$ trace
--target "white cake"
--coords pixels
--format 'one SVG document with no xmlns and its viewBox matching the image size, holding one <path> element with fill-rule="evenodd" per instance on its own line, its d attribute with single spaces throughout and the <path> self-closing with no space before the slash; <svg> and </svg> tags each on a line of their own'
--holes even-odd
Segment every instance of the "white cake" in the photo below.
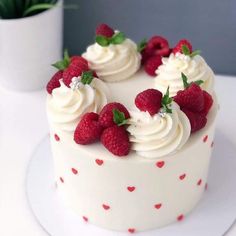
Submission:
<svg viewBox="0 0 236 236">
<path fill-rule="evenodd" d="M 157 77 L 153 78 L 146 74 L 140 66 L 141 55 L 136 51 L 135 44 L 127 38 L 122 44 L 103 47 L 97 44 L 91 45 L 83 56 L 89 61 L 90 68 L 96 71 L 101 80 L 95 78 L 90 85 L 76 86 L 66 87 L 61 79 L 59 87 L 54 89 L 47 99 L 47 108 L 50 126 L 51 144 L 54 161 L 55 174 L 58 190 L 65 204 L 80 215 L 84 220 L 105 228 L 113 230 L 135 232 L 158 228 L 183 219 L 197 204 L 206 188 L 208 171 L 214 139 L 215 122 L 218 106 L 213 87 L 214 75 L 201 56 L 190 57 L 185 55 L 177 55 L 171 54 L 169 58 L 163 58 L 163 64 L 157 69 Z M 141 112 L 135 106 L 134 100 L 137 94 L 149 88 L 155 88 L 164 93 L 169 85 L 171 96 L 176 95 L 176 90 L 182 90 L 180 73 L 185 72 L 191 82 L 201 79 L 205 82 L 201 86 L 212 95 L 214 102 L 207 116 L 207 123 L 204 128 L 190 135 L 190 123 L 186 115 L 182 112 L 177 104 L 173 103 L 172 108 L 172 114 L 150 116 L 147 112 Z M 114 155 L 105 148 L 99 141 L 88 145 L 79 145 L 74 140 L 74 132 L 83 114 L 92 111 L 99 113 L 104 105 L 109 102 L 118 102 L 123 104 L 130 112 L 131 117 L 127 129 L 130 135 L 131 150 L 127 156 L 121 158 Z M 165 130 L 169 129 L 166 140 L 161 138 L 154 141 L 159 144 L 150 150 L 148 144 L 139 140 L 139 130 L 148 139 L 145 132 L 149 129 L 156 130 L 156 122 L 162 124 Z M 128 78 L 124 78 L 126 71 L 130 71 Z M 175 128 L 176 136 L 170 134 Z M 128 57 L 128 58 L 124 68 L 123 61 Z M 159 137 L 158 128 L 155 135 Z M 79 80 L 73 79 L 75 84 Z"/>
</svg>

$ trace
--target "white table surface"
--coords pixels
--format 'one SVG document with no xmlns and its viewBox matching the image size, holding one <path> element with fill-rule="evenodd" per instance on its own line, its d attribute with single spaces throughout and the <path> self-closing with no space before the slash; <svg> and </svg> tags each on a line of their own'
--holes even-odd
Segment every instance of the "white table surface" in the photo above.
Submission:
<svg viewBox="0 0 236 236">
<path fill-rule="evenodd" d="M 46 92 L 44 91 L 25 93 L 10 92 L 0 88 L 0 236 L 43 236 L 47 235 L 41 227 L 37 223 L 28 205 L 25 192 L 25 183 L 26 169 L 32 153 L 39 142 L 44 138 L 48 131 L 47 119 L 45 109 L 45 104 Z M 236 77 L 224 76 L 217 76 L 216 81 L 216 90 L 221 107 L 220 116 L 217 122 L 224 122 L 223 115 L 231 116 L 232 123 L 225 123 L 225 129 L 221 131 L 230 138 L 236 148 L 236 107 L 235 103 L 236 97 Z M 236 225 L 234 225 L 226 235 L 229 236 L 236 236 Z M 236 219 L 236 211 L 235 216 Z"/>
</svg>

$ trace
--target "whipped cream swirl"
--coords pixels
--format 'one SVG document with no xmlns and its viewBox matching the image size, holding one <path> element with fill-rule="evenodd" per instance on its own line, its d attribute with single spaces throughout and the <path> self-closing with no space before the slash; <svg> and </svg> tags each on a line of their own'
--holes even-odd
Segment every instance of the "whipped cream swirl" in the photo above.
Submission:
<svg viewBox="0 0 236 236">
<path fill-rule="evenodd" d="M 89 65 L 91 69 L 96 71 L 97 75 L 103 80 L 107 82 L 111 82 L 120 81 L 128 78 L 135 74 L 140 67 L 140 63 L 141 59 L 140 53 L 137 51 L 137 47 L 135 43 L 129 39 L 125 39 L 125 41 L 121 44 L 116 44 L 118 45 L 111 44 L 107 47 L 103 47 L 96 43 L 88 47 L 86 52 L 82 56 L 89 61 Z"/>
<path fill-rule="evenodd" d="M 188 78 L 188 83 L 193 82 L 199 80 L 205 81 L 201 84 L 201 88 L 212 94 L 213 90 L 214 78 L 214 73 L 201 56 L 197 55 L 192 58 L 183 54 L 178 53 L 173 55 L 173 53 L 167 58 L 162 59 L 163 64 L 156 70 L 155 87 L 162 92 L 165 93 L 168 86 L 170 87 L 170 95 L 171 97 L 175 96 L 178 91 L 184 89 L 182 80 L 181 76 L 181 72 L 185 74 Z"/>
<path fill-rule="evenodd" d="M 156 114 L 152 116 L 147 112 L 142 112 L 138 111 L 130 112 L 131 116 L 128 123 L 129 125 L 127 129 L 130 134 L 130 140 L 132 143 L 132 149 L 136 151 L 138 155 L 147 158 L 152 159 L 164 156 L 173 153 L 178 150 L 186 143 L 189 138 L 191 130 L 190 123 L 186 115 L 182 112 L 177 104 L 173 102 L 172 105 L 172 113 L 162 113 Z"/>
<path fill-rule="evenodd" d="M 75 79 L 74 77 L 72 82 L 73 88 L 68 88 L 61 80 L 60 82 L 61 86 L 53 90 L 52 95 L 48 95 L 47 104 L 47 108 L 49 120 L 53 127 L 62 131 L 74 131 L 82 115 L 88 112 L 99 112 L 106 103 L 107 105 L 108 89 L 104 82 L 96 78 L 94 78 L 90 84 L 76 83 Z M 77 77 L 76 80 L 80 80 Z"/>
</svg>

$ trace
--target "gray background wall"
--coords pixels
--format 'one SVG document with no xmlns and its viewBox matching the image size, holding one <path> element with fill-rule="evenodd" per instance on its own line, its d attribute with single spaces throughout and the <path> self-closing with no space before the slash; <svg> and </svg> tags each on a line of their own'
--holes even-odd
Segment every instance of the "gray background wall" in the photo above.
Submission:
<svg viewBox="0 0 236 236">
<path fill-rule="evenodd" d="M 88 44 L 93 43 L 94 37 L 94 31 L 97 24 L 102 22 L 110 24 L 111 26 L 124 32 L 131 38 L 137 42 L 146 37 L 148 38 L 155 34 L 163 35 L 167 38 L 172 46 L 181 38 L 186 38 L 191 41 L 195 49 L 200 49 L 207 62 L 213 68 L 215 72 L 223 74 L 236 74 L 236 0 L 207 0 L 205 1 L 189 0 L 97 0 L 65 0 L 66 4 L 74 3 L 79 5 L 79 10 L 65 10 L 65 45 L 73 54 L 83 52 Z"/>
</svg>

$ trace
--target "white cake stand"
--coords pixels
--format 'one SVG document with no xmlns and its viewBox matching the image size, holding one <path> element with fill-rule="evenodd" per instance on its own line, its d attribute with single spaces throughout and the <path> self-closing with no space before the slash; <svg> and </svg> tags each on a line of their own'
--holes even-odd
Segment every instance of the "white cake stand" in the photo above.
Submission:
<svg viewBox="0 0 236 236">
<path fill-rule="evenodd" d="M 235 186 L 236 174 L 236 157 L 235 159 L 236 147 L 218 130 L 216 134 L 215 146 L 212 158 L 208 183 L 208 188 L 203 198 L 199 204 L 190 215 L 186 216 L 185 220 L 160 229 L 139 233 L 140 236 L 218 236 L 223 236 L 233 223 L 236 217 L 236 190 Z M 47 136 L 39 145 L 35 150 L 28 168 L 26 187 L 27 194 L 29 203 L 34 215 L 40 224 L 45 230 L 49 234 L 53 236 L 92 236 L 90 235 L 102 236 L 127 235 L 127 233 L 114 232 L 99 228 L 83 221 L 82 218 L 64 207 L 57 193 L 53 175 L 53 164 L 50 149 L 49 137 Z"/>
</svg>

